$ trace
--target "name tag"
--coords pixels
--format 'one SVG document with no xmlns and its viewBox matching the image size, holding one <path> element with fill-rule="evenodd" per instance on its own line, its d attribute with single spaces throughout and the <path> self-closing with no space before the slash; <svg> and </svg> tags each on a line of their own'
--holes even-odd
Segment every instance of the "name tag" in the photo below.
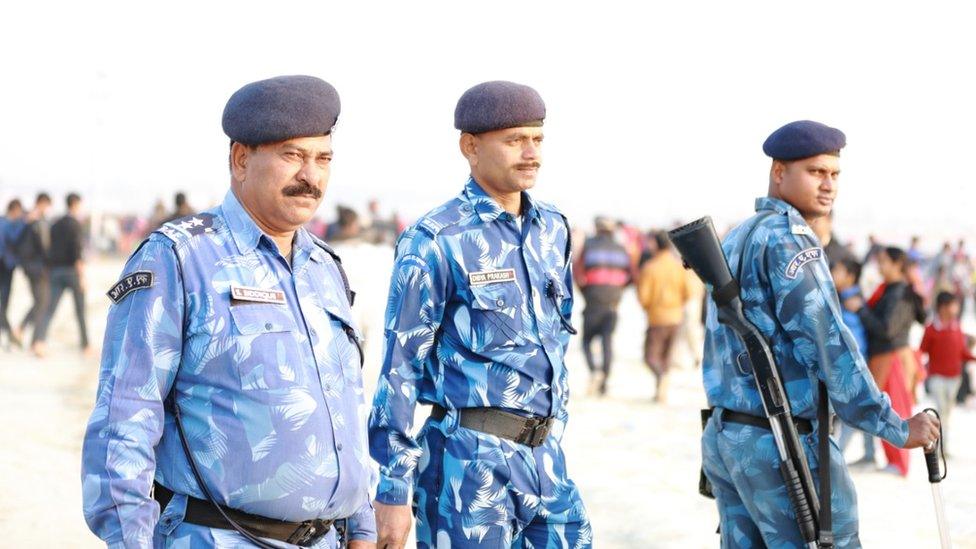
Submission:
<svg viewBox="0 0 976 549">
<path fill-rule="evenodd" d="M 278 290 L 270 290 L 241 286 L 231 285 L 231 295 L 232 299 L 239 301 L 258 302 L 263 303 L 282 304 L 286 303 L 284 291 Z"/>
<path fill-rule="evenodd" d="M 820 248 L 810 248 L 800 252 L 796 255 L 793 258 L 788 265 L 785 272 L 787 278 L 792 279 L 796 278 L 801 268 L 807 263 L 818 260 L 822 257 L 824 251 Z"/>
<path fill-rule="evenodd" d="M 505 269 L 501 270 L 487 271 L 469 273 L 469 286 L 479 286 L 493 283 L 504 282 L 514 282 L 516 278 L 514 269 Z"/>
</svg>

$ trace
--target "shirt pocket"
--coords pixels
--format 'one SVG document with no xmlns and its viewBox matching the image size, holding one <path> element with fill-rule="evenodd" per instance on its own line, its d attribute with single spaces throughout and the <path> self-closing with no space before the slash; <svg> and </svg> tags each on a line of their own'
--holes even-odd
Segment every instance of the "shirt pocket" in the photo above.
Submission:
<svg viewBox="0 0 976 549">
<path fill-rule="evenodd" d="M 242 390 L 266 390 L 302 384 L 304 380 L 298 334 L 298 325 L 289 308 L 273 304 L 245 304 L 230 307 L 235 344 L 233 357 L 240 375 Z"/>
<path fill-rule="evenodd" d="M 474 286 L 470 288 L 472 296 L 470 304 L 470 339 L 472 350 L 477 351 L 511 348 L 523 345 L 527 342 L 522 334 L 524 326 L 522 309 L 523 295 L 515 283 L 497 283 L 480 286 Z"/>
</svg>

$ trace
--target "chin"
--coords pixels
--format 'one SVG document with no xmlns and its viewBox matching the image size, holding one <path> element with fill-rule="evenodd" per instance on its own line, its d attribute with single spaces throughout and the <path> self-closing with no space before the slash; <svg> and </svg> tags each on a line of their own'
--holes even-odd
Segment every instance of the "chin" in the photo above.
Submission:
<svg viewBox="0 0 976 549">
<path fill-rule="evenodd" d="M 536 177 L 532 176 L 534 177 L 528 178 L 520 178 L 515 181 L 514 184 L 520 191 L 525 191 L 533 188 L 536 184 Z"/>
</svg>

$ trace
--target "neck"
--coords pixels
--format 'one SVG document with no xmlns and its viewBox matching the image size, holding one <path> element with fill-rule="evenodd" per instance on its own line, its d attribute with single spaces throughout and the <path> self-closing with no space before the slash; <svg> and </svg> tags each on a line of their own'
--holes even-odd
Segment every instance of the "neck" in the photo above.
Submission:
<svg viewBox="0 0 976 549">
<path fill-rule="evenodd" d="M 242 207 L 249 216 L 263 233 L 269 237 L 276 245 L 281 255 L 286 258 L 290 256 L 295 233 L 296 229 L 284 230 L 274 228 L 265 222 L 255 214 L 234 190 L 235 196 Z"/>
<path fill-rule="evenodd" d="M 521 214 L 522 199 L 522 195 L 521 191 L 509 192 L 499 192 L 482 183 L 477 176 L 473 176 L 484 192 L 490 196 L 502 209 L 511 214 L 517 216 Z"/>
</svg>

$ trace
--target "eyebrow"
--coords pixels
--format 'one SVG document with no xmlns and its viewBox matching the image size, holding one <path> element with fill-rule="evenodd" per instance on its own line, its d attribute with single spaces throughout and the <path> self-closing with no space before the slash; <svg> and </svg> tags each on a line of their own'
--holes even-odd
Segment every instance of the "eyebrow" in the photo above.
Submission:
<svg viewBox="0 0 976 549">
<path fill-rule="evenodd" d="M 290 150 L 294 150 L 298 151 L 307 156 L 312 154 L 310 150 L 293 144 L 285 144 L 282 149 L 286 151 Z M 316 154 L 316 156 L 320 156 L 324 155 L 331 156 L 333 155 L 333 149 L 327 149 L 329 150 L 324 150 Z"/>
<path fill-rule="evenodd" d="M 544 138 L 544 134 L 531 135 L 530 133 L 518 131 L 520 132 L 514 132 L 506 136 L 506 139 L 515 139 L 524 138 L 533 139 Z"/>
</svg>

